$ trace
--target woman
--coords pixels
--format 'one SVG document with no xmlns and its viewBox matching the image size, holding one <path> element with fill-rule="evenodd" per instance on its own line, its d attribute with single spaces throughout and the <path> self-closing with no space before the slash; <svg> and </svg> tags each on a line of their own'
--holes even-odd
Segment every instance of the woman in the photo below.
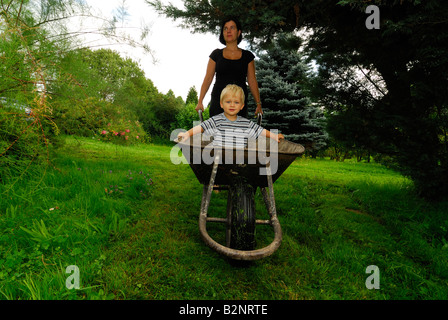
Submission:
<svg viewBox="0 0 448 320">
<path fill-rule="evenodd" d="M 257 106 L 255 114 L 262 113 L 260 97 L 258 85 L 256 78 L 255 71 L 254 55 L 249 51 L 241 49 L 238 46 L 242 39 L 242 30 L 240 22 L 234 18 L 230 18 L 222 22 L 221 29 L 221 33 L 219 39 L 222 44 L 225 44 L 225 48 L 214 50 L 210 55 L 205 77 L 202 85 L 196 110 L 204 110 L 203 101 L 216 73 L 216 80 L 211 93 L 210 112 L 210 118 L 224 111 L 220 106 L 220 95 L 222 90 L 229 84 L 235 84 L 243 88 L 245 95 L 245 104 L 246 108 L 240 111 L 239 115 L 247 118 L 247 103 L 248 92 L 246 82 L 246 77 L 252 94 L 255 99 Z"/>
</svg>

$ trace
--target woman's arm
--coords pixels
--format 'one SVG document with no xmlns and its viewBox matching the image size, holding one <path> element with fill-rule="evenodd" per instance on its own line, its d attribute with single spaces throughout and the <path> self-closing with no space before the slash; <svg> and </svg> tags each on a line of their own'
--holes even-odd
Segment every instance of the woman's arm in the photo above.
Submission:
<svg viewBox="0 0 448 320">
<path fill-rule="evenodd" d="M 203 100 L 213 80 L 215 74 L 216 62 L 209 58 L 209 60 L 206 71 L 206 74 L 204 78 L 203 83 L 201 87 L 200 94 L 198 99 L 198 103 L 196 109 L 197 111 L 200 110 L 204 111 Z"/>
<path fill-rule="evenodd" d="M 263 114 L 263 112 L 261 106 L 261 102 L 258 84 L 256 77 L 255 70 L 255 63 L 256 62 L 252 61 L 248 64 L 248 69 L 247 76 L 249 87 L 254 98 L 255 98 L 257 106 L 255 113 L 256 114 L 260 113 Z"/>
</svg>

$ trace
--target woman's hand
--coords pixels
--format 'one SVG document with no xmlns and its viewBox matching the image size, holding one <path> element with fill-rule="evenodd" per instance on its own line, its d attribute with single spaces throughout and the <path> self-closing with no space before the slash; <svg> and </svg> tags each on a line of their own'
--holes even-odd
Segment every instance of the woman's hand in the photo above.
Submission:
<svg viewBox="0 0 448 320">
<path fill-rule="evenodd" d="M 204 111 L 204 107 L 202 102 L 198 102 L 198 103 L 195 109 L 197 111 L 202 110 L 200 111 Z"/>
<path fill-rule="evenodd" d="M 255 112 L 255 115 L 262 114 L 263 114 L 262 108 L 261 104 L 258 104 Z"/>
</svg>

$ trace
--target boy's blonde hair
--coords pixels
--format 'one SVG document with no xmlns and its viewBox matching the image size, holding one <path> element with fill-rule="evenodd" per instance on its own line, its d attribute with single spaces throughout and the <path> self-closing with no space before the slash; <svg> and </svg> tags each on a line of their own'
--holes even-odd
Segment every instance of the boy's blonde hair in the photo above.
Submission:
<svg viewBox="0 0 448 320">
<path fill-rule="evenodd" d="M 245 100 L 245 95 L 243 90 L 240 86 L 232 84 L 229 84 L 222 90 L 220 98 L 220 102 L 223 102 L 225 96 L 230 95 L 235 96 L 239 96 L 241 99 L 242 104 L 244 104 Z"/>
</svg>

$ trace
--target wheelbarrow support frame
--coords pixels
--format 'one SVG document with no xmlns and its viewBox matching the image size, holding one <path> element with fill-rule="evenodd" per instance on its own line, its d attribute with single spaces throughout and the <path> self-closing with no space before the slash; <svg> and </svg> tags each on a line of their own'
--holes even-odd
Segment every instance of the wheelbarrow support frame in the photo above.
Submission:
<svg viewBox="0 0 448 320">
<path fill-rule="evenodd" d="M 270 216 L 270 220 L 256 220 L 256 224 L 271 225 L 274 231 L 274 239 L 271 244 L 263 248 L 249 251 L 233 249 L 228 246 L 230 237 L 228 233 L 230 232 L 231 216 L 228 211 L 226 219 L 220 218 L 208 217 L 207 211 L 209 207 L 214 184 L 217 173 L 220 160 L 223 154 L 217 153 L 215 157 L 210 179 L 208 185 L 204 185 L 199 220 L 199 231 L 204 242 L 211 248 L 221 254 L 235 260 L 242 260 L 249 261 L 261 259 L 271 255 L 278 249 L 282 241 L 282 232 L 279 220 L 278 221 L 276 210 L 272 177 L 269 162 L 266 166 L 267 171 L 268 191 L 265 187 L 260 187 L 264 201 Z M 227 224 L 227 246 L 220 244 L 211 238 L 207 231 L 207 222 L 219 222 Z"/>
</svg>

